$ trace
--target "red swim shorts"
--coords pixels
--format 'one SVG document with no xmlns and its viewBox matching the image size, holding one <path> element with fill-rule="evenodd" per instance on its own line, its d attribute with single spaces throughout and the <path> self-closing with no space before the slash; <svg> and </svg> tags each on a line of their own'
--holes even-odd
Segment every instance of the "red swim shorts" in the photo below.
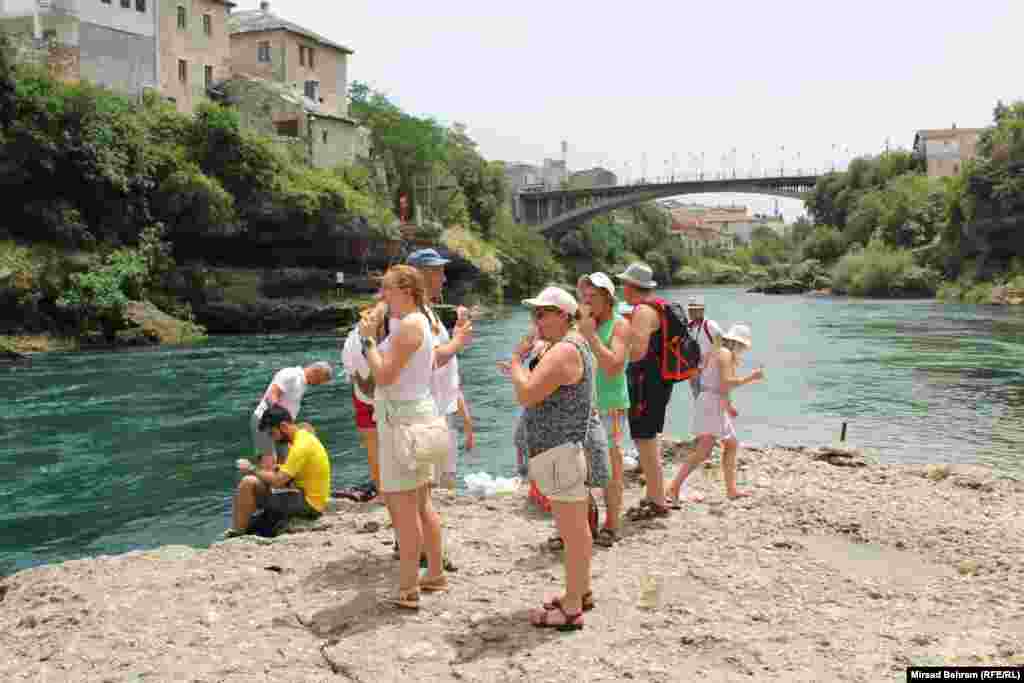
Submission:
<svg viewBox="0 0 1024 683">
<path fill-rule="evenodd" d="M 359 429 L 376 429 L 376 422 L 374 416 L 374 406 L 363 402 L 356 396 L 353 389 L 352 398 L 355 411 L 356 424 Z"/>
</svg>

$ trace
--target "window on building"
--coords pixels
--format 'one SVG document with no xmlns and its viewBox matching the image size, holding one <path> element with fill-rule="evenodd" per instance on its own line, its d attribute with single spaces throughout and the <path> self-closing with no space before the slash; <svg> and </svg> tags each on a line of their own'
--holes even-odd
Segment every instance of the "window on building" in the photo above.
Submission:
<svg viewBox="0 0 1024 683">
<path fill-rule="evenodd" d="M 213 67 L 207 64 L 204 68 L 204 80 L 205 88 L 208 89 L 212 87 L 213 83 Z"/>
<path fill-rule="evenodd" d="M 958 174 L 959 172 L 959 164 L 954 164 L 953 167 L 953 172 L 954 174 Z"/>
<path fill-rule="evenodd" d="M 315 101 L 319 100 L 319 82 L 314 80 L 305 81 L 305 91 L 304 89 L 305 96 Z"/>
<path fill-rule="evenodd" d="M 264 62 L 268 63 L 271 61 L 270 54 L 270 43 L 265 41 L 258 43 L 258 53 L 257 58 L 259 62 Z"/>
<path fill-rule="evenodd" d="M 131 0 L 121 0 L 120 3 L 121 7 L 127 9 L 131 9 L 132 4 Z"/>
<path fill-rule="evenodd" d="M 204 14 L 202 18 L 203 31 L 205 35 L 210 36 L 212 35 L 212 16 L 209 14 Z"/>
<path fill-rule="evenodd" d="M 307 59 L 309 68 L 315 68 L 315 52 L 313 48 L 307 48 Z"/>
<path fill-rule="evenodd" d="M 322 140 L 324 144 L 327 144 L 328 138 L 328 134 L 327 130 L 323 130 L 325 131 L 322 131 Z"/>
<path fill-rule="evenodd" d="M 179 58 L 178 63 L 178 77 L 180 83 L 187 83 L 187 74 L 188 68 L 187 61 Z"/>
<path fill-rule="evenodd" d="M 57 33 L 56 29 L 45 29 L 42 35 L 43 39 L 49 41 L 53 41 L 57 39 Z"/>
<path fill-rule="evenodd" d="M 300 66 L 305 66 L 306 62 L 306 46 L 299 46 L 299 58 Z"/>
<path fill-rule="evenodd" d="M 275 129 L 279 136 L 288 137 L 299 137 L 299 129 L 297 120 L 293 119 L 294 120 L 278 121 L 274 123 Z"/>
<path fill-rule="evenodd" d="M 136 10 L 139 12 L 144 13 L 146 12 L 147 8 L 146 0 L 136 0 L 135 3 Z"/>
<path fill-rule="evenodd" d="M 102 0 L 100 1 L 104 4 L 112 4 L 111 0 Z"/>
<path fill-rule="evenodd" d="M 177 6 L 177 27 L 182 30 L 186 29 L 187 23 L 186 9 L 182 6 Z"/>
</svg>

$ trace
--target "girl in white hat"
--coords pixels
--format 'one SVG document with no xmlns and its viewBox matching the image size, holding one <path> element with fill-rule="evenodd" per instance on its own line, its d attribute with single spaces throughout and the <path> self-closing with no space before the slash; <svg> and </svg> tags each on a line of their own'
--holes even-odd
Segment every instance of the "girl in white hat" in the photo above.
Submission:
<svg viewBox="0 0 1024 683">
<path fill-rule="evenodd" d="M 732 419 L 736 414 L 728 400 L 734 388 L 759 381 L 764 377 L 763 369 L 758 368 L 745 377 L 738 377 L 736 373 L 741 354 L 750 349 L 752 344 L 749 325 L 735 323 L 723 337 L 721 347 L 713 350 L 705 362 L 701 375 L 702 390 L 696 401 L 692 429 L 697 438 L 697 447 L 680 469 L 669 488 L 669 496 L 674 500 L 678 500 L 681 488 L 688 476 L 707 459 L 716 442 L 721 441 L 723 446 L 721 465 L 727 496 L 733 498 L 745 496 L 750 493 L 736 489 L 736 454 L 738 442 Z M 699 503 L 703 498 L 698 495 L 692 498 Z"/>
</svg>

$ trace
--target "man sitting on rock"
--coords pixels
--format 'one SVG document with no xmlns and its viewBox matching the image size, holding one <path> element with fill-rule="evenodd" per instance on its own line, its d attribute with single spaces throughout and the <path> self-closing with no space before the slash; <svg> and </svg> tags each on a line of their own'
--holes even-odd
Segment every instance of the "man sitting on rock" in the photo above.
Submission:
<svg viewBox="0 0 1024 683">
<path fill-rule="evenodd" d="M 284 443 L 288 445 L 288 457 L 284 464 L 272 470 L 257 468 L 244 458 L 238 461 L 239 469 L 247 474 L 239 484 L 233 507 L 233 526 L 223 534 L 228 538 L 248 533 L 253 523 L 254 513 L 258 510 L 273 519 L 274 523 L 269 535 L 274 535 L 286 526 L 289 517 L 318 518 L 324 511 L 330 494 L 331 468 L 328 454 L 319 440 L 311 430 L 299 429 L 288 410 L 279 405 L 272 405 L 262 414 L 259 424 L 260 432 L 267 434 L 275 444 Z"/>
<path fill-rule="evenodd" d="M 263 414 L 271 406 L 283 406 L 288 412 L 293 420 L 298 419 L 301 403 L 308 386 L 326 383 L 333 378 L 333 367 L 323 360 L 304 368 L 296 366 L 282 369 L 275 374 L 251 417 L 251 431 L 256 452 L 260 459 L 260 468 L 273 471 L 275 463 L 275 450 L 278 463 L 283 462 L 287 454 L 287 443 L 274 444 L 267 435 L 261 432 L 258 427 Z"/>
</svg>

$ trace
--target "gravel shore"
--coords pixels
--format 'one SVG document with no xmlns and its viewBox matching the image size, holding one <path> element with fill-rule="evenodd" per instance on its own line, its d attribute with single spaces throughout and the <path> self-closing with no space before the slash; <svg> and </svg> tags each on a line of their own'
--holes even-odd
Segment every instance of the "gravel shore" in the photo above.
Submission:
<svg viewBox="0 0 1024 683">
<path fill-rule="evenodd" d="M 384 508 L 342 502 L 313 529 L 268 540 L 241 537 L 201 550 L 179 546 L 75 561 L 23 571 L 0 581 L 0 681 L 361 681 L 681 681 L 685 680 L 852 681 L 904 680 L 907 665 L 1024 664 L 1024 482 L 999 477 L 986 467 L 880 465 L 841 450 L 764 448 L 741 451 L 741 476 L 754 496 L 729 502 L 711 470 L 695 474 L 691 488 L 708 496 L 663 520 L 625 524 L 623 538 L 613 549 L 596 548 L 593 569 L 596 609 L 587 613 L 585 630 L 569 634 L 529 626 L 527 612 L 562 587 L 560 556 L 540 548 L 553 523 L 519 495 L 483 499 L 437 493 L 456 565 L 449 593 L 425 596 L 419 614 L 399 613 L 378 603 L 396 584 L 397 562 L 391 559 L 391 533 Z M 689 445 L 677 443 L 668 449 L 667 476 Z M 641 584 L 659 586 L 651 604 L 641 600 Z M 634 478 L 627 488 L 627 505 L 642 495 Z"/>
</svg>

